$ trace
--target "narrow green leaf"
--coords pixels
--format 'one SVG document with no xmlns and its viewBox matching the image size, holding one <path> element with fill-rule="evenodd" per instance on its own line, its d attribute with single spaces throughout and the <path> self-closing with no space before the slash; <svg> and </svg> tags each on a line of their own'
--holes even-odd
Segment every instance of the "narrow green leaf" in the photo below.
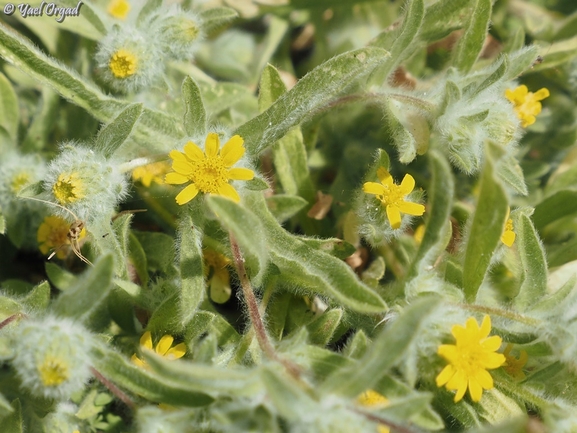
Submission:
<svg viewBox="0 0 577 433">
<path fill-rule="evenodd" d="M 259 93 L 258 97 L 259 111 L 262 112 L 269 108 L 280 96 L 286 92 L 286 87 L 280 76 L 278 71 L 272 64 L 267 64 L 262 73 L 259 85 Z"/>
<path fill-rule="evenodd" d="M 504 226 L 508 205 L 507 197 L 502 187 L 494 178 L 493 163 L 487 154 L 485 164 L 481 177 L 479 198 L 467 241 L 463 271 L 463 282 L 466 299 L 470 302 L 474 302 L 479 288 L 487 272 L 492 255 L 499 242 Z"/>
<path fill-rule="evenodd" d="M 350 243 L 338 238 L 320 238 L 300 236 L 297 238 L 313 249 L 326 252 L 342 260 L 346 259 L 356 251 L 356 248 Z"/>
<path fill-rule="evenodd" d="M 383 311 L 387 309 L 385 302 L 371 289 L 360 281 L 348 265 L 336 258 L 324 252 L 312 248 L 297 237 L 288 233 L 281 227 L 268 210 L 262 195 L 256 193 L 246 194 L 246 205 L 259 217 L 264 227 L 270 256 L 273 263 L 279 268 L 284 282 L 290 285 L 294 285 L 332 298 L 345 307 L 361 312 L 370 313 Z"/>
<path fill-rule="evenodd" d="M 49 305 L 50 301 L 50 291 L 51 291 L 49 283 L 47 281 L 43 281 L 43 282 L 35 286 L 31 292 L 27 294 L 25 298 L 21 300 L 22 304 L 34 311 L 42 311 L 46 309 Z"/>
<path fill-rule="evenodd" d="M 475 0 L 475 2 L 463 35 L 460 39 L 455 50 L 455 56 L 453 60 L 453 65 L 458 68 L 461 72 L 465 73 L 470 71 L 480 54 L 487 35 L 490 17 L 491 17 L 492 5 L 491 0 Z"/>
<path fill-rule="evenodd" d="M 470 4 L 470 0 L 446 0 L 436 2 L 427 8 L 423 23 L 419 34 L 419 38 L 426 43 L 430 43 L 443 38 L 453 31 L 462 27 L 462 20 L 465 15 L 463 9 Z"/>
<path fill-rule="evenodd" d="M 186 324 L 184 329 L 185 341 L 191 341 L 200 336 L 210 327 L 216 316 L 216 315 L 207 311 L 200 310 L 194 316 L 189 323 Z"/>
<path fill-rule="evenodd" d="M 182 86 L 182 93 L 185 105 L 184 122 L 184 128 L 187 135 L 191 137 L 202 137 L 206 135 L 207 121 L 203 100 L 198 86 L 194 80 L 188 75 L 184 80 Z"/>
<path fill-rule="evenodd" d="M 339 309 L 333 309 L 325 312 L 307 325 L 307 329 L 309 332 L 309 340 L 311 344 L 322 346 L 326 346 L 330 341 L 333 335 L 340 323 L 343 316 L 343 310 Z"/>
<path fill-rule="evenodd" d="M 0 126 L 4 128 L 8 133 L 14 145 L 17 143 L 18 128 L 20 120 L 20 113 L 17 96 L 9 80 L 0 72 L 0 95 L 3 95 L 0 99 Z"/>
<path fill-rule="evenodd" d="M 284 192 L 288 194 L 301 196 L 310 203 L 314 202 L 315 192 L 308 167 L 306 150 L 300 128 L 294 128 L 285 135 L 273 148 L 273 159 L 277 175 L 282 185 Z"/>
<path fill-rule="evenodd" d="M 419 270 L 435 261 L 437 257 L 431 257 L 430 254 L 442 240 L 442 234 L 447 225 L 451 213 L 454 191 L 454 182 L 451 168 L 444 156 L 434 151 L 428 153 L 430 161 L 432 176 L 432 182 L 430 188 L 427 190 L 429 199 L 429 206 L 427 212 L 427 221 L 424 235 L 416 255 L 413 260 L 408 274 L 410 278 L 415 277 Z"/>
<path fill-rule="evenodd" d="M 347 397 L 354 398 L 362 392 L 372 387 L 395 365 L 400 361 L 419 335 L 421 327 L 425 326 L 429 315 L 436 307 L 441 300 L 437 298 L 423 297 L 418 299 L 402 312 L 391 324 L 387 324 L 385 328 L 373 341 L 366 354 L 355 363 L 337 371 L 320 386 L 323 391 L 340 394 Z"/>
<path fill-rule="evenodd" d="M 498 66 L 493 73 L 490 74 L 481 84 L 477 86 L 472 94 L 466 95 L 469 97 L 473 97 L 501 80 L 508 68 L 509 64 L 507 56 L 502 56 L 498 61 Z"/>
<path fill-rule="evenodd" d="M 514 230 L 516 234 L 515 244 L 518 252 L 523 272 L 522 283 L 518 294 L 514 300 L 514 304 L 522 311 L 538 303 L 546 293 L 547 289 L 547 264 L 543 248 L 533 225 L 529 217 L 521 212 L 518 212 L 517 215 L 513 215 L 514 226 Z"/>
<path fill-rule="evenodd" d="M 267 207 L 271 213 L 279 223 L 282 223 L 295 215 L 306 206 L 309 204 L 306 200 L 299 196 L 284 194 L 277 194 L 266 198 Z"/>
<path fill-rule="evenodd" d="M 11 406 L 12 412 L 8 415 L 1 419 L 2 427 L 2 431 L 6 433 L 23 433 L 24 431 L 22 416 L 22 411 L 21 404 L 18 398 L 11 402 Z"/>
<path fill-rule="evenodd" d="M 571 189 L 564 189 L 566 190 L 561 190 L 546 198 L 537 205 L 533 214 L 532 218 L 536 228 L 541 231 L 545 226 L 566 216 L 577 214 L 577 190 Z"/>
<path fill-rule="evenodd" d="M 75 319 L 81 322 L 88 320 L 92 314 L 105 299 L 112 287 L 112 281 L 114 265 L 113 260 L 113 256 L 109 254 L 100 258 L 94 265 L 79 276 L 72 286 L 55 300 L 52 307 L 54 312 L 59 315 Z"/>
<path fill-rule="evenodd" d="M 550 315 L 551 313 L 556 314 L 565 307 L 574 305 L 574 301 L 571 300 L 571 296 L 576 294 L 574 289 L 577 284 L 577 273 L 573 273 L 565 283 L 556 291 L 541 299 L 530 308 L 531 313 L 536 313 L 542 315 Z"/>
<path fill-rule="evenodd" d="M 506 81 L 514 79 L 524 72 L 533 72 L 537 67 L 530 69 L 538 56 L 539 48 L 534 45 L 530 46 L 526 46 L 519 50 L 509 54 L 509 67 L 502 80 Z"/>
<path fill-rule="evenodd" d="M 170 384 L 178 384 L 190 390 L 199 391 L 205 391 L 209 390 L 212 394 L 225 396 L 240 395 L 253 395 L 262 391 L 262 386 L 257 379 L 256 372 L 246 369 L 240 369 L 215 367 L 197 364 L 189 362 L 171 361 L 157 355 L 153 351 L 148 351 L 142 354 L 146 361 L 159 376 L 165 378 L 166 382 Z"/>
<path fill-rule="evenodd" d="M 268 261 L 269 254 L 266 235 L 261 222 L 248 206 L 244 206 L 226 198 L 214 195 L 206 197 L 206 202 L 208 206 L 217 216 L 222 225 L 230 232 L 231 232 L 241 248 L 249 269 L 250 276 L 256 286 L 260 285 L 262 277 Z"/>
<path fill-rule="evenodd" d="M 353 337 L 349 339 L 342 353 L 345 356 L 352 359 L 358 359 L 362 357 L 366 352 L 370 346 L 371 341 L 367 336 L 365 332 L 361 329 L 355 333 Z"/>
<path fill-rule="evenodd" d="M 101 347 L 93 351 L 93 362 L 97 371 L 121 388 L 126 389 L 151 401 L 178 406 L 193 407 L 205 406 L 215 400 L 201 389 L 193 389 L 190 383 L 182 383 L 165 376 L 159 375 L 136 366 L 123 356 L 105 347 Z M 209 384 L 204 389 L 213 388 Z"/>
<path fill-rule="evenodd" d="M 0 394 L 0 420 L 1 420 L 8 415 L 14 412 L 14 410 L 10 403 L 4 396 L 4 395 Z"/>
<path fill-rule="evenodd" d="M 122 111 L 112 122 L 107 125 L 99 132 L 94 145 L 96 151 L 108 158 L 114 154 L 126 140 L 133 130 L 135 125 L 142 113 L 143 106 L 140 102 L 129 106 Z"/>
<path fill-rule="evenodd" d="M 311 410 L 315 410 L 316 404 L 314 400 L 310 397 L 293 381 L 268 367 L 262 367 L 260 375 L 268 396 L 275 408 L 279 411 L 280 415 L 289 420 L 295 421 L 306 417 Z"/>
<path fill-rule="evenodd" d="M 50 135 L 57 123 L 56 120 L 60 114 L 60 96 L 49 87 L 43 87 L 41 93 L 41 99 L 32 120 L 31 124 L 28 128 L 22 146 L 22 152 L 31 152 L 40 151 L 44 149 L 50 139 Z"/>
<path fill-rule="evenodd" d="M 510 154 L 506 154 L 501 157 L 496 165 L 495 171 L 499 179 L 514 190 L 521 195 L 528 195 L 528 190 L 525 181 L 524 172 L 515 156 Z"/>
<path fill-rule="evenodd" d="M 74 275 L 55 264 L 47 261 L 45 264 L 45 270 L 48 277 L 51 283 L 58 289 L 62 291 L 66 291 L 69 287 L 73 285 L 76 279 Z"/>
<path fill-rule="evenodd" d="M 384 67 L 385 71 L 378 69 L 380 76 L 384 79 L 403 61 L 421 46 L 415 39 L 421 27 L 425 13 L 424 0 L 406 0 L 404 7 L 405 12 L 402 23 L 398 31 L 386 31 L 382 33 L 373 40 L 369 45 L 385 49 L 390 51 L 392 61 Z"/>
<path fill-rule="evenodd" d="M 280 139 L 293 127 L 299 124 L 319 110 L 325 107 L 327 103 L 337 95 L 341 94 L 354 80 L 371 71 L 376 67 L 389 59 L 390 54 L 381 49 L 369 47 L 344 53 L 333 58 L 315 68 L 304 77 L 288 92 L 284 94 L 270 107 L 265 111 L 237 129 L 235 133 L 243 137 L 250 153 L 256 155 L 260 153 Z"/>
<path fill-rule="evenodd" d="M 238 17 L 238 13 L 233 9 L 225 7 L 213 7 L 202 10 L 199 15 L 202 21 L 202 26 L 204 30 L 208 33 L 219 28 Z"/>
<path fill-rule="evenodd" d="M 143 25 L 148 18 L 155 12 L 159 10 L 162 6 L 164 0 L 147 0 L 143 7 L 141 9 L 138 16 L 136 21 L 139 26 Z"/>
<path fill-rule="evenodd" d="M 180 245 L 179 246 L 180 257 L 179 264 L 181 285 L 179 313 L 179 317 L 182 325 L 190 321 L 205 296 L 205 282 L 203 266 L 202 239 L 203 236 L 202 229 L 195 224 L 189 215 L 183 218 L 179 228 Z"/>
</svg>

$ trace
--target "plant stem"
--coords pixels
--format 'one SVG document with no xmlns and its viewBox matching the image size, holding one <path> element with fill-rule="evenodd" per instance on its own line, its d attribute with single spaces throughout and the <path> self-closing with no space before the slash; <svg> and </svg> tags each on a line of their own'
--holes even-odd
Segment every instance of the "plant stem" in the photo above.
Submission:
<svg viewBox="0 0 577 433">
<path fill-rule="evenodd" d="M 131 409 L 134 410 L 136 407 L 133 401 L 122 391 L 114 384 L 106 378 L 98 371 L 92 366 L 90 369 L 92 373 L 108 390 Z"/>
<path fill-rule="evenodd" d="M 258 342 L 261 349 L 269 359 L 280 362 L 294 378 L 299 379 L 301 374 L 299 367 L 291 362 L 278 356 L 266 332 L 266 329 L 260 312 L 258 303 L 247 275 L 243 257 L 239 247 L 232 233 L 229 233 L 231 248 L 238 276 L 240 280 L 244 298 L 247 306 L 250 319 Z"/>
</svg>

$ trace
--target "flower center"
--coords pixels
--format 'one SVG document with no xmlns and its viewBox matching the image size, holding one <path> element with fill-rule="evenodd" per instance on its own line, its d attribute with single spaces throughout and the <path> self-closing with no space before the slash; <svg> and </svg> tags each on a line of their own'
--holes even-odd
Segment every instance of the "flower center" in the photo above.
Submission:
<svg viewBox="0 0 577 433">
<path fill-rule="evenodd" d="M 197 186 L 199 190 L 205 193 L 217 193 L 220 187 L 224 184 L 228 183 L 227 170 L 219 156 L 213 157 L 207 157 L 200 161 L 199 161 L 195 171 L 190 176 L 191 181 Z"/>
<path fill-rule="evenodd" d="M 513 226 L 513 222 L 512 219 L 508 219 L 506 222 L 505 229 L 504 231 L 512 231 L 514 230 Z"/>
<path fill-rule="evenodd" d="M 57 200 L 62 204 L 72 203 L 84 197 L 84 190 L 82 181 L 77 173 L 63 173 L 59 175 L 57 182 L 53 185 L 53 193 Z"/>
<path fill-rule="evenodd" d="M 46 386 L 58 386 L 63 382 L 68 379 L 68 365 L 66 364 L 60 359 L 53 357 L 47 357 L 42 364 L 38 366 L 38 371 L 39 371 L 42 382 Z"/>
<path fill-rule="evenodd" d="M 385 205 L 399 205 L 397 204 L 405 198 L 405 194 L 399 186 L 394 184 L 392 185 L 383 185 L 386 191 L 381 195 L 377 195 L 377 198 Z"/>
<path fill-rule="evenodd" d="M 109 67 L 113 75 L 117 78 L 124 78 L 128 77 L 132 75 L 136 72 L 137 64 L 137 59 L 135 55 L 123 49 L 119 49 L 116 53 L 113 54 L 109 63 Z"/>
<path fill-rule="evenodd" d="M 24 172 L 20 172 L 13 177 L 11 184 L 11 188 L 13 193 L 15 194 L 17 193 L 25 186 L 30 182 L 30 176 L 29 174 Z"/>
</svg>

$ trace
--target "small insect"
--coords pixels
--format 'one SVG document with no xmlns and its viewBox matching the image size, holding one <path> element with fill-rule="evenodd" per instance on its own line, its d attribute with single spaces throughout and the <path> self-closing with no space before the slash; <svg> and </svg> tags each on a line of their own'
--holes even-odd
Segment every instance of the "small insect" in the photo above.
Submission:
<svg viewBox="0 0 577 433">
<path fill-rule="evenodd" d="M 61 208 L 71 214 L 75 220 L 70 225 L 67 235 L 73 253 L 83 262 L 93 267 L 93 265 L 81 252 L 79 241 L 80 236 L 86 224 L 76 216 L 72 211 L 57 203 L 50 202 L 45 200 L 32 197 L 20 197 L 22 198 L 41 202 Z M 47 260 L 50 260 L 59 250 L 66 245 L 62 245 L 55 249 L 50 255 Z"/>
</svg>

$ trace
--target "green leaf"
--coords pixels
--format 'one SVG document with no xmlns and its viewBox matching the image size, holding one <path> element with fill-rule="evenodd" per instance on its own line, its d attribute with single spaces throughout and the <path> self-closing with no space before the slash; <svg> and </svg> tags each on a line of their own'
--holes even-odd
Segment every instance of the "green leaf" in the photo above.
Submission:
<svg viewBox="0 0 577 433">
<path fill-rule="evenodd" d="M 22 416 L 22 410 L 20 401 L 17 399 L 11 402 L 11 406 L 12 412 L 8 415 L 1 419 L 2 425 L 2 429 L 3 433 L 23 433 L 24 431 Z"/>
<path fill-rule="evenodd" d="M 577 190 L 571 189 L 564 189 L 556 192 L 539 203 L 535 208 L 532 218 L 536 228 L 541 231 L 549 224 L 563 217 L 577 214 Z"/>
<path fill-rule="evenodd" d="M 1 235 L 5 234 L 6 228 L 6 221 L 4 215 L 3 216 L 1 212 L 0 215 L 0 233 Z"/>
<path fill-rule="evenodd" d="M 329 377 L 321 386 L 322 391 L 335 393 L 352 398 L 375 385 L 392 367 L 399 363 L 415 341 L 419 337 L 420 329 L 425 326 L 429 315 L 439 304 L 440 298 L 423 297 L 418 299 L 403 311 L 391 324 L 387 324 L 385 328 L 373 341 L 366 354 L 356 362 L 348 367 L 342 368 Z"/>
<path fill-rule="evenodd" d="M 342 260 L 346 259 L 356 251 L 356 248 L 350 243 L 338 238 L 317 238 L 311 237 L 299 236 L 297 238 L 313 249 L 326 252 Z"/>
<path fill-rule="evenodd" d="M 465 295 L 468 302 L 474 302 L 479 288 L 484 278 L 489 266 L 493 252 L 499 243 L 504 226 L 508 205 L 507 197 L 502 187 L 495 179 L 492 160 L 486 155 L 484 168 L 481 177 L 479 197 L 466 245 L 466 249 L 463 270 L 463 283 Z"/>
<path fill-rule="evenodd" d="M 259 85 L 259 92 L 258 99 L 259 111 L 262 112 L 269 108 L 280 96 L 286 92 L 286 87 L 280 76 L 278 71 L 272 64 L 267 64 L 262 73 Z"/>
<path fill-rule="evenodd" d="M 206 135 L 207 123 L 206 113 L 202 97 L 198 86 L 194 80 L 188 75 L 184 80 L 182 86 L 182 93 L 185 105 L 184 122 L 184 128 L 187 135 L 191 137 L 203 137 Z"/>
<path fill-rule="evenodd" d="M 163 0 L 147 0 L 143 7 L 141 9 L 138 16 L 136 21 L 139 26 L 142 26 L 145 22 L 154 12 L 159 11 L 163 4 Z"/>
<path fill-rule="evenodd" d="M 63 269 L 57 265 L 53 263 L 47 261 L 45 264 L 45 270 L 48 277 L 51 283 L 58 289 L 62 291 L 66 291 L 69 287 L 73 285 L 77 278 L 71 273 Z"/>
<path fill-rule="evenodd" d="M 99 132 L 94 145 L 95 150 L 103 155 L 109 159 L 120 147 L 126 140 L 133 130 L 135 125 L 142 113 L 143 106 L 140 102 L 129 106 L 122 111 L 112 122 L 107 125 Z"/>
<path fill-rule="evenodd" d="M 453 61 L 453 65 L 458 68 L 461 72 L 465 73 L 469 72 L 475 63 L 483 47 L 487 34 L 492 8 L 491 0 L 475 0 L 472 12 L 469 15 L 469 19 L 465 28 L 465 32 L 459 40 L 455 49 L 455 53 Z"/>
<path fill-rule="evenodd" d="M 525 181 L 524 172 L 519 163 L 516 157 L 510 154 L 505 154 L 498 161 L 495 168 L 497 176 L 507 185 L 513 189 L 517 193 L 521 195 L 528 195 L 528 190 Z"/>
<path fill-rule="evenodd" d="M 306 417 L 309 412 L 316 409 L 316 402 L 301 389 L 295 382 L 268 367 L 262 367 L 260 376 L 265 387 L 268 398 L 279 412 L 281 416 L 291 421 L 295 421 Z"/>
<path fill-rule="evenodd" d="M 14 145 L 17 143 L 18 133 L 18 128 L 20 121 L 20 113 L 17 96 L 9 80 L 0 72 L 0 94 L 2 97 L 0 100 L 0 126 L 4 128 L 8 133 L 11 140 Z"/>
<path fill-rule="evenodd" d="M 314 345 L 325 346 L 330 342 L 332 337 L 340 323 L 343 316 L 343 310 L 339 309 L 332 309 L 325 312 L 307 325 L 306 327 L 309 332 L 309 342 Z"/>
<path fill-rule="evenodd" d="M 366 353 L 370 346 L 371 341 L 367 336 L 365 332 L 361 329 L 362 330 L 357 331 L 352 338 L 350 338 L 342 352 L 343 355 L 351 359 L 359 359 Z"/>
<path fill-rule="evenodd" d="M 238 13 L 233 9 L 225 7 L 214 7 L 205 9 L 199 13 L 202 23 L 202 28 L 208 33 L 224 25 L 230 21 L 238 17 Z"/>
<path fill-rule="evenodd" d="M 256 193 L 246 194 L 246 205 L 258 216 L 263 224 L 271 261 L 279 268 L 284 282 L 290 285 L 303 288 L 334 299 L 342 305 L 353 310 L 367 313 L 386 311 L 386 304 L 374 291 L 360 281 L 348 265 L 327 253 L 312 248 L 297 237 L 288 233 L 281 227 L 268 210 L 262 195 Z"/>
<path fill-rule="evenodd" d="M 426 43 L 430 43 L 443 38 L 453 31 L 462 27 L 462 20 L 465 15 L 463 9 L 471 4 L 470 0 L 447 0 L 436 2 L 426 9 L 424 20 L 419 34 L 419 38 Z"/>
<path fill-rule="evenodd" d="M 250 206 L 246 206 L 236 203 L 229 199 L 215 195 L 206 197 L 206 202 L 209 208 L 214 212 L 221 223 L 235 238 L 241 249 L 248 266 L 249 275 L 256 286 L 260 285 L 268 262 L 269 254 L 266 235 L 261 222 L 254 213 L 250 210 Z"/>
<path fill-rule="evenodd" d="M 161 271 L 159 272 L 167 273 L 169 269 L 173 264 L 174 258 L 174 241 L 172 237 L 163 233 L 134 231 L 133 233 L 138 240 L 146 255 L 147 259 L 147 266 L 151 272 Z"/>
<path fill-rule="evenodd" d="M 50 140 L 50 135 L 56 125 L 56 120 L 60 114 L 60 96 L 49 87 L 42 87 L 41 98 L 34 114 L 31 125 L 27 129 L 25 137 L 22 146 L 22 151 L 27 152 L 42 151 Z"/>
<path fill-rule="evenodd" d="M 434 151 L 428 152 L 431 167 L 432 177 L 432 181 L 431 185 L 428 189 L 429 205 L 427 212 L 428 216 L 424 235 L 418 250 L 412 262 L 408 275 L 412 278 L 416 276 L 418 272 L 426 266 L 431 265 L 437 258 L 437 254 L 430 255 L 443 240 L 442 234 L 447 226 L 452 208 L 453 197 L 454 193 L 454 182 L 451 168 L 444 156 Z M 445 245 L 442 246 L 444 251 Z"/>
<path fill-rule="evenodd" d="M 193 224 L 193 219 L 189 216 L 185 216 L 182 220 L 179 229 L 180 235 L 179 254 L 180 252 L 179 262 L 181 289 L 180 294 L 179 317 L 182 325 L 190 321 L 205 296 L 205 283 L 203 263 L 202 242 L 203 235 L 202 230 L 197 224 Z"/>
<path fill-rule="evenodd" d="M 252 155 L 257 155 L 280 139 L 293 127 L 301 123 L 317 111 L 323 108 L 336 96 L 342 93 L 352 82 L 384 62 L 390 57 L 389 53 L 381 49 L 369 47 L 344 53 L 333 58 L 315 68 L 300 80 L 290 91 L 285 93 L 271 106 L 265 111 L 237 129 L 235 133 L 244 138 L 247 148 Z"/>
<path fill-rule="evenodd" d="M 109 254 L 102 257 L 92 267 L 88 269 L 80 276 L 76 280 L 70 288 L 59 296 L 53 303 L 52 309 L 56 314 L 74 319 L 80 322 L 85 322 L 104 300 L 107 296 L 112 287 L 112 281 L 114 265 L 113 256 Z"/>
<path fill-rule="evenodd" d="M 284 194 L 277 194 L 266 198 L 266 203 L 268 208 L 271 213 L 279 223 L 282 223 L 295 215 L 306 206 L 309 204 L 306 200 L 299 196 Z"/>
<path fill-rule="evenodd" d="M 101 347 L 93 351 L 93 360 L 95 369 L 119 387 L 126 389 L 144 398 L 155 402 L 178 406 L 193 407 L 205 406 L 215 400 L 201 389 L 194 389 L 190 383 L 183 383 L 166 376 L 157 374 L 138 367 L 123 356 L 105 347 Z M 213 388 L 209 383 L 204 389 Z M 148 357 L 144 357 L 148 362 Z"/>
<path fill-rule="evenodd" d="M 537 58 L 539 48 L 534 45 L 530 46 L 526 46 L 519 50 L 509 54 L 509 67 L 502 80 L 507 81 L 517 78 L 521 74 L 525 72 L 533 72 L 538 66 L 532 69 L 530 69 Z"/>
<path fill-rule="evenodd" d="M 514 303 L 521 311 L 525 310 L 539 302 L 546 293 L 547 289 L 547 264 L 543 248 L 533 225 L 529 217 L 522 212 L 518 212 L 512 216 L 514 223 L 514 230 L 516 234 L 515 244 L 519 255 L 520 262 L 523 272 L 521 285 L 518 295 L 514 298 Z"/>
<path fill-rule="evenodd" d="M 51 291 L 49 283 L 47 281 L 43 281 L 43 282 L 35 286 L 32 290 L 25 298 L 21 300 L 22 304 L 28 308 L 34 311 L 42 311 L 46 309 L 49 305 L 50 301 L 50 291 Z"/>
<path fill-rule="evenodd" d="M 1 394 L 0 395 L 0 420 L 1 420 L 8 415 L 14 412 L 14 410 L 9 401 Z"/>
<path fill-rule="evenodd" d="M 481 84 L 477 86 L 471 94 L 467 94 L 467 97 L 472 98 L 477 95 L 484 90 L 490 87 L 501 80 L 505 73 L 508 68 L 508 56 L 502 56 L 497 61 L 498 65 L 494 72 L 489 75 Z"/>
</svg>

